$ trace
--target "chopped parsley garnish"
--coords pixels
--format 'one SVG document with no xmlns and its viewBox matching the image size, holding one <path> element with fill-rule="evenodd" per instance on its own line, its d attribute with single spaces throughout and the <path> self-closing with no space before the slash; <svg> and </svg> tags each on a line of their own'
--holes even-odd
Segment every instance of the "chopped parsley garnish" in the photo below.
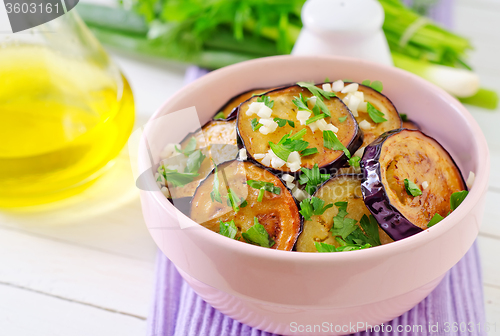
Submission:
<svg viewBox="0 0 500 336">
<path fill-rule="evenodd" d="M 408 120 L 407 114 L 401 113 L 400 112 L 400 116 L 403 122 L 407 122 Z"/>
<path fill-rule="evenodd" d="M 174 147 L 176 151 L 185 155 L 185 156 L 189 156 L 190 154 L 196 150 L 197 141 L 196 141 L 195 137 L 191 137 L 186 146 L 182 151 L 182 149 L 178 149 L 177 146 Z"/>
<path fill-rule="evenodd" d="M 381 123 L 386 121 L 388 120 L 384 118 L 384 113 L 383 113 L 375 108 L 372 104 L 368 102 L 367 105 L 367 110 L 368 114 L 373 121 L 373 122 L 377 123 Z"/>
<path fill-rule="evenodd" d="M 464 190 L 465 191 L 461 191 L 453 193 L 450 198 L 450 205 L 451 211 L 454 211 L 464 200 L 468 194 L 468 191 Z"/>
<path fill-rule="evenodd" d="M 299 97 L 294 97 L 294 99 L 292 101 L 299 111 L 301 110 L 305 111 L 312 112 L 309 108 L 307 104 L 307 99 L 304 98 L 300 92 Z"/>
<path fill-rule="evenodd" d="M 342 150 L 348 158 L 351 158 L 351 155 L 349 151 L 340 141 L 335 134 L 335 133 L 329 130 L 327 130 L 323 132 L 324 147 L 334 150 Z"/>
<path fill-rule="evenodd" d="M 324 81 L 325 82 L 330 82 L 330 81 L 329 77 L 326 77 Z"/>
<path fill-rule="evenodd" d="M 321 114 L 320 107 L 319 109 L 318 104 L 317 105 L 316 103 L 312 109 L 313 116 L 314 115 L 316 116 Z M 313 97 L 309 98 L 310 99 Z"/>
<path fill-rule="evenodd" d="M 188 156 L 186 164 L 185 173 L 198 173 L 202 163 L 206 157 L 202 152 L 201 150 L 195 150 Z"/>
<path fill-rule="evenodd" d="M 176 170 L 174 170 L 163 168 L 160 172 L 159 168 L 159 173 L 163 175 L 166 181 L 173 185 L 175 187 L 177 187 L 185 185 L 193 181 L 195 177 L 196 177 L 200 174 L 194 173 L 180 173 Z"/>
<path fill-rule="evenodd" d="M 344 241 L 341 239 L 336 239 L 341 245 L 340 247 L 336 247 L 330 244 L 319 242 L 314 242 L 317 251 L 320 252 L 324 253 L 329 252 L 341 252 L 348 251 L 365 249 L 371 247 L 371 245 L 367 244 L 366 245 L 348 244 Z"/>
<path fill-rule="evenodd" d="M 218 168 L 212 158 L 212 161 L 215 167 L 214 178 L 213 185 L 213 189 L 210 195 L 212 202 L 217 202 L 222 203 L 222 198 L 219 189 L 219 183 L 220 185 L 218 173 Z"/>
<path fill-rule="evenodd" d="M 361 218 L 360 223 L 361 228 L 356 224 L 357 220 L 345 217 L 348 215 L 347 208 L 349 202 L 336 202 L 335 205 L 338 209 L 338 213 L 333 219 L 333 225 L 330 231 L 335 238 L 336 242 L 341 246 L 337 248 L 329 244 L 315 242 L 315 245 L 318 252 L 337 252 L 363 249 L 375 246 L 381 245 L 379 233 L 378 224 L 374 217 L 371 214 L 369 217 L 365 215 Z"/>
<path fill-rule="evenodd" d="M 358 156 L 355 156 L 351 157 L 348 161 L 349 165 L 352 167 L 360 167 L 360 162 L 361 158 Z"/>
<path fill-rule="evenodd" d="M 330 231 L 331 231 L 334 236 L 340 236 L 344 239 L 352 233 L 358 227 L 356 224 L 357 220 L 350 218 L 345 218 L 348 214 L 347 210 L 348 202 L 336 202 L 335 205 L 338 209 L 338 213 L 333 219 L 334 223 Z"/>
<path fill-rule="evenodd" d="M 226 201 L 228 206 L 231 206 L 236 213 L 243 207 L 247 206 L 247 201 L 243 197 L 239 198 L 232 188 L 229 187 L 227 190 L 227 196 L 224 196 L 228 199 Z M 217 202 L 222 203 L 222 196 L 219 190 L 220 184 L 218 172 L 218 167 L 212 159 L 212 161 L 215 167 L 214 175 L 213 188 L 210 195 L 212 202 Z"/>
<path fill-rule="evenodd" d="M 464 200 L 468 194 L 468 191 L 464 190 L 464 191 L 455 192 L 451 195 L 450 200 L 450 207 L 451 211 L 448 214 L 448 215 L 458 207 Z M 443 217 L 437 213 L 432 217 L 432 218 L 427 225 L 427 227 L 431 227 L 444 219 L 444 217 Z"/>
<path fill-rule="evenodd" d="M 306 148 L 306 149 L 301 151 L 300 154 L 303 157 L 311 155 L 318 153 L 318 149 L 315 147 L 311 147 L 313 148 Z"/>
<path fill-rule="evenodd" d="M 277 118 L 279 117 L 275 117 L 274 120 L 278 125 L 280 127 L 284 127 L 287 123 L 293 128 L 295 128 L 295 124 L 292 120 Z"/>
<path fill-rule="evenodd" d="M 311 199 L 306 199 L 300 202 L 300 206 L 301 210 L 299 212 L 301 213 L 305 220 L 311 220 L 312 215 L 321 215 L 329 208 L 333 207 L 333 204 L 329 204 L 325 206 L 324 205 L 324 201 L 316 197 L 312 197 Z"/>
<path fill-rule="evenodd" d="M 333 92 L 324 91 L 322 88 L 317 87 L 314 83 L 302 82 L 295 83 L 301 87 L 306 88 L 315 96 L 321 99 L 322 100 L 324 96 L 324 98 L 329 99 L 336 96 L 337 95 Z"/>
<path fill-rule="evenodd" d="M 346 217 L 348 214 L 346 209 L 347 209 L 348 202 L 338 202 L 334 204 L 338 207 L 338 213 L 336 217 L 334 217 L 334 224 L 331 229 L 332 234 L 338 243 L 342 245 L 342 251 L 360 249 L 381 245 L 378 228 L 378 224 L 374 217 L 371 214 L 369 217 L 365 215 L 361 218 L 360 223 L 361 229 L 357 224 L 356 226 L 357 221 Z"/>
<path fill-rule="evenodd" d="M 317 97 L 315 105 L 316 107 L 317 105 L 319 109 L 329 117 L 331 117 L 331 114 L 328 108 L 325 104 L 323 100 L 324 98 L 329 99 L 336 96 L 337 95 L 333 92 L 329 92 L 325 91 L 320 88 L 319 88 L 312 83 L 302 82 L 297 82 L 297 85 L 308 89 L 313 95 Z"/>
<path fill-rule="evenodd" d="M 310 195 L 312 195 L 322 183 L 326 181 L 330 178 L 330 174 L 321 174 L 317 163 L 311 169 L 301 168 L 302 173 L 299 178 L 299 183 L 302 185 L 306 184 L 305 191 Z"/>
<path fill-rule="evenodd" d="M 233 219 L 229 222 L 223 222 L 220 219 L 219 234 L 228 237 L 234 240 L 238 231 L 238 230 Z"/>
<path fill-rule="evenodd" d="M 310 118 L 306 121 L 306 125 L 308 125 L 319 120 L 326 118 L 326 114 L 322 113 L 323 114 L 315 115 L 314 117 Z"/>
<path fill-rule="evenodd" d="M 224 112 L 221 111 L 217 113 L 213 118 L 214 119 L 225 119 L 225 117 Z"/>
<path fill-rule="evenodd" d="M 404 180 L 404 185 L 408 195 L 415 197 L 418 196 L 422 195 L 422 192 L 418 186 L 413 182 L 407 179 Z"/>
<path fill-rule="evenodd" d="M 347 117 L 348 116 L 343 116 L 345 117 L 339 117 L 338 119 L 340 123 L 342 123 L 346 121 Z"/>
<path fill-rule="evenodd" d="M 265 190 L 266 191 L 267 191 L 277 195 L 280 195 L 281 191 L 281 189 L 270 182 L 259 181 L 255 180 L 248 180 L 247 183 L 249 186 L 255 189 L 259 189 L 259 193 L 257 201 L 262 202 Z"/>
<path fill-rule="evenodd" d="M 269 141 L 269 145 L 273 152 L 282 160 L 287 161 L 289 156 L 292 152 L 296 151 L 300 152 L 306 149 L 309 144 L 307 141 L 302 140 L 302 137 L 306 134 L 307 130 L 305 128 L 293 135 L 291 130 L 289 134 L 284 135 L 277 144 L 270 142 Z"/>
<path fill-rule="evenodd" d="M 341 246 L 336 249 L 338 253 L 339 252 L 349 251 L 358 250 L 364 249 L 372 247 L 370 244 L 360 244 L 352 242 L 350 242 L 339 237 L 334 238 Z M 361 231 L 358 226 L 358 228 L 357 229 Z"/>
<path fill-rule="evenodd" d="M 357 237 L 352 239 L 364 239 L 364 241 L 357 243 L 364 244 L 369 244 L 372 246 L 377 246 L 381 245 L 379 233 L 379 226 L 375 218 L 371 214 L 369 217 L 364 214 L 360 221 L 360 224 L 364 232 L 363 235 L 366 238 Z M 349 236 L 346 238 L 349 240 Z"/>
<path fill-rule="evenodd" d="M 364 80 L 362 83 L 363 85 L 368 86 L 375 90 L 379 92 L 382 92 L 383 88 L 383 83 L 380 81 L 375 81 L 371 82 L 370 80 Z"/>
<path fill-rule="evenodd" d="M 254 225 L 247 230 L 246 232 L 242 233 L 243 238 L 249 243 L 257 245 L 264 247 L 272 247 L 275 243 L 268 233 L 264 226 L 260 224 L 257 217 L 254 217 Z"/>
<path fill-rule="evenodd" d="M 428 223 L 427 226 L 428 228 L 433 226 L 438 223 L 444 219 L 440 214 L 436 213 Z"/>
<path fill-rule="evenodd" d="M 231 206 L 235 212 L 238 212 L 239 210 L 247 205 L 247 201 L 243 198 L 239 198 L 234 191 L 230 188 L 228 189 L 227 200 L 227 204 Z"/>
<path fill-rule="evenodd" d="M 263 125 L 258 122 L 257 118 L 253 118 L 251 121 L 251 126 L 253 131 L 257 131 L 259 128 L 263 126 Z"/>
<path fill-rule="evenodd" d="M 317 252 L 323 252 L 321 253 L 330 252 L 336 252 L 336 247 L 330 244 L 325 243 L 321 242 L 314 242 Z"/>
<path fill-rule="evenodd" d="M 257 102 L 262 102 L 268 107 L 272 109 L 274 105 L 274 101 L 275 100 L 271 101 L 269 96 L 265 95 L 264 95 L 257 98 Z"/>
</svg>

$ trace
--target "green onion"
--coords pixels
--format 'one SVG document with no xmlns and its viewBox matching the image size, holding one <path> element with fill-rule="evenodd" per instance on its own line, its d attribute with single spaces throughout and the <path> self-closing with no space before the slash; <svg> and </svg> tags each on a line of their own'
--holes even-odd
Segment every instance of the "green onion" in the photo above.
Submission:
<svg viewBox="0 0 500 336">
<path fill-rule="evenodd" d="M 196 0 L 176 1 L 160 1 L 130 0 L 130 11 L 118 8 L 82 3 L 76 9 L 98 39 L 106 45 L 124 50 L 191 63 L 207 68 L 213 69 L 255 58 L 289 53 L 299 35 L 301 27 L 300 9 L 306 0 L 275 1 L 267 2 L 251 0 L 202 2 Z M 394 59 L 395 65 L 429 79 L 459 97 L 470 97 L 477 94 L 478 84 L 475 74 L 467 72 L 454 72 L 449 69 L 472 70 L 465 62 L 468 51 L 473 48 L 468 40 L 443 28 L 405 6 L 401 0 L 379 0 L 384 9 L 385 17 L 383 29 Z M 490 108 L 498 103 L 495 95 L 480 94 L 466 103 Z M 325 114 L 329 115 L 323 100 L 319 99 L 319 106 Z M 380 92 L 382 87 L 375 81 L 369 85 Z"/>
<path fill-rule="evenodd" d="M 427 61 L 417 60 L 407 56 L 393 52 L 392 54 L 394 63 L 397 67 L 407 70 L 424 78 L 442 88 L 449 93 L 461 98 L 471 97 L 478 93 L 479 89 L 479 79 L 477 75 L 471 71 L 466 69 L 459 69 L 447 66 L 431 63 Z"/>
<path fill-rule="evenodd" d="M 498 94 L 494 91 L 483 88 L 480 88 L 478 92 L 474 95 L 470 97 L 464 98 L 459 99 L 462 103 L 476 106 L 492 110 L 494 110 L 498 107 L 498 103 L 499 99 Z"/>
</svg>

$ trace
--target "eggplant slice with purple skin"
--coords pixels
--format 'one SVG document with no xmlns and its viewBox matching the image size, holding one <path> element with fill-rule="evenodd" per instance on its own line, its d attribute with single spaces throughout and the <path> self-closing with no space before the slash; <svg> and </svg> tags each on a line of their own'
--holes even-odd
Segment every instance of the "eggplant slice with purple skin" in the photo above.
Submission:
<svg viewBox="0 0 500 336">
<path fill-rule="evenodd" d="M 259 223 L 263 225 L 270 237 L 275 243 L 271 248 L 282 250 L 292 250 L 302 227 L 302 223 L 297 204 L 290 192 L 281 180 L 262 166 L 254 162 L 233 160 L 217 166 L 218 186 L 215 177 L 215 168 L 205 180 L 201 182 L 192 199 L 190 215 L 191 219 L 203 226 L 215 232 L 219 232 L 220 222 L 229 222 L 233 219 L 238 231 L 235 238 L 244 241 L 241 234 L 254 225 L 254 218 L 257 218 Z M 259 181 L 271 184 L 279 189 L 279 194 L 268 191 L 263 191 L 263 197 L 259 202 L 259 193 L 262 192 L 246 183 L 250 180 Z M 228 199 L 229 189 L 236 200 L 237 212 Z M 219 191 L 221 202 L 217 201 L 213 193 L 214 189 Z"/>
<path fill-rule="evenodd" d="M 366 146 L 372 142 L 382 134 L 393 129 L 398 129 L 402 127 L 402 121 L 397 110 L 391 101 L 383 94 L 369 87 L 358 83 L 359 85 L 358 92 L 363 92 L 364 101 L 369 103 L 378 110 L 384 114 L 383 118 L 388 120 L 380 123 L 375 123 L 371 118 L 367 112 L 358 111 L 358 116 L 355 118 L 358 124 L 364 121 L 368 122 L 372 128 L 368 129 L 363 129 L 364 139 L 362 146 Z M 337 94 L 340 99 L 345 100 L 347 94 L 339 92 Z M 345 103 L 349 105 L 347 100 Z"/>
<path fill-rule="evenodd" d="M 239 105 L 253 96 L 262 94 L 273 89 L 271 88 L 267 89 L 255 89 L 247 91 L 234 97 L 225 104 L 215 116 L 214 115 L 214 120 L 231 120 L 236 118 L 237 114 L 236 110 Z M 219 113 L 223 113 L 223 118 L 215 117 L 219 115 Z"/>
<path fill-rule="evenodd" d="M 192 182 L 182 186 L 174 187 L 169 184 L 168 188 L 171 196 L 174 200 L 179 198 L 192 197 L 201 180 L 205 178 L 210 173 L 214 167 L 211 158 L 215 161 L 216 164 L 234 159 L 237 155 L 237 140 L 235 126 L 236 120 L 230 121 L 210 121 L 199 130 L 188 135 L 180 144 L 181 150 L 185 149 L 193 138 L 197 141 L 195 149 L 200 149 L 205 156 L 198 171 L 199 176 L 195 178 Z M 181 166 L 185 166 L 187 159 L 183 153 L 164 160 L 168 165 Z"/>
<path fill-rule="evenodd" d="M 363 197 L 361 190 L 361 176 L 356 174 L 347 174 L 334 176 L 327 181 L 317 190 L 313 196 L 323 200 L 325 205 L 334 204 L 337 202 L 347 202 L 347 217 L 357 221 L 356 225 L 363 231 L 360 225 L 361 218 L 365 215 L 369 218 L 370 212 L 364 204 Z M 305 220 L 302 232 L 297 241 L 296 250 L 300 252 L 317 252 L 314 242 L 321 242 L 340 247 L 333 234 L 330 230 L 334 224 L 334 217 L 338 215 L 339 209 L 335 205 L 327 209 L 322 215 L 313 215 L 310 220 Z M 383 230 L 379 228 L 378 233 L 381 244 L 386 244 L 393 241 Z"/>
<path fill-rule="evenodd" d="M 450 212 L 450 197 L 455 192 L 466 190 L 466 186 L 460 171 L 450 155 L 437 141 L 417 130 L 398 129 L 385 133 L 367 147 L 360 163 L 363 173 L 362 190 L 365 204 L 385 232 L 394 240 L 399 240 L 421 232 L 426 229 L 429 222 L 436 213 L 444 217 Z M 421 195 L 413 196 L 408 193 L 405 186 L 405 179 L 414 183 L 421 191 Z M 424 190 L 422 183 L 429 185 Z"/>
<path fill-rule="evenodd" d="M 238 108 L 237 129 L 240 146 L 245 147 L 249 157 L 261 163 L 260 160 L 255 159 L 255 154 L 266 154 L 270 148 L 269 142 L 276 144 L 286 135 L 292 132 L 292 136 L 305 128 L 306 134 L 301 138 L 309 143 L 308 148 L 317 148 L 318 153 L 301 157 L 301 166 L 310 169 L 317 163 L 320 168 L 333 169 L 342 167 L 348 160 L 342 150 L 332 150 L 324 147 L 323 132 L 317 128 L 314 133 L 309 126 L 301 124 L 297 117 L 298 108 L 292 101 L 301 94 L 306 99 L 313 96 L 308 89 L 295 85 L 279 88 L 268 92 L 260 96 L 253 97 L 241 104 Z M 335 133 L 340 142 L 352 153 L 358 149 L 363 141 L 363 133 L 360 129 L 354 117 L 345 104 L 337 97 L 323 100 L 332 115 L 323 119 L 328 124 L 332 124 L 339 130 Z M 253 118 L 257 120 L 261 119 L 257 114 L 247 115 L 247 111 L 252 103 L 264 96 L 268 96 L 270 101 L 274 101 L 271 118 L 278 118 L 293 121 L 294 127 L 287 122 L 283 127 L 278 127 L 274 132 L 264 135 L 258 130 L 253 130 L 252 123 Z M 277 173 L 294 173 L 285 165 L 280 168 L 274 168 L 269 165 L 265 166 Z M 345 119 L 340 123 L 339 118 Z M 321 83 L 316 86 L 321 87 Z M 315 116 L 311 114 L 310 118 Z"/>
<path fill-rule="evenodd" d="M 409 119 L 408 119 L 404 121 L 403 122 L 402 128 L 404 128 L 412 130 L 421 130 L 420 126 L 415 122 Z"/>
</svg>

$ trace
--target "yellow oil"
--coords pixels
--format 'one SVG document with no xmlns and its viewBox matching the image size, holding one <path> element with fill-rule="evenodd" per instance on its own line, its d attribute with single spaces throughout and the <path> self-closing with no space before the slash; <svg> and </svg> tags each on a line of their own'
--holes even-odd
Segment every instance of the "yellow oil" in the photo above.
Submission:
<svg viewBox="0 0 500 336">
<path fill-rule="evenodd" d="M 111 163 L 126 142 L 134 122 L 134 104 L 131 90 L 124 77 L 110 69 L 106 71 L 90 60 L 79 60 L 65 58 L 44 47 L 24 45 L 0 49 L 0 207 L 17 207 L 46 203 L 76 194 L 92 183 Z"/>
</svg>

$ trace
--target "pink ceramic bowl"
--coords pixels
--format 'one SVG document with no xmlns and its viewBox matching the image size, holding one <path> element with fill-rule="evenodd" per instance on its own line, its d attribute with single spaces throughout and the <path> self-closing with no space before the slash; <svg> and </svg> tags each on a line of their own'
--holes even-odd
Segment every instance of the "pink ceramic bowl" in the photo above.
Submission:
<svg viewBox="0 0 500 336">
<path fill-rule="evenodd" d="M 386 245 L 358 251 L 335 253 L 300 253 L 267 249 L 228 239 L 196 224 L 173 207 L 157 188 L 152 173 L 146 174 L 147 191 L 140 191 L 144 216 L 152 237 L 164 253 L 176 266 L 184 278 L 203 299 L 225 314 L 248 325 L 270 332 L 291 335 L 300 334 L 301 326 L 326 324 L 335 330 L 328 335 L 346 334 L 353 331 L 346 326 L 356 325 L 356 331 L 391 320 L 410 309 L 427 296 L 439 283 L 447 271 L 461 259 L 477 236 L 482 218 L 489 171 L 489 155 L 486 141 L 478 125 L 466 109 L 455 99 L 437 87 L 416 76 L 401 70 L 356 59 L 332 57 L 315 57 L 279 56 L 245 62 L 214 71 L 181 89 L 154 114 L 152 121 L 175 111 L 195 106 L 202 124 L 208 121 L 229 98 L 252 88 L 270 87 L 301 81 L 321 82 L 325 79 L 382 80 L 385 92 L 401 113 L 406 113 L 450 152 L 466 178 L 470 171 L 476 172 L 476 179 L 469 195 L 459 208 L 439 224 L 412 237 Z M 165 144 L 181 140 L 189 130 L 166 122 L 159 127 L 147 125 L 139 150 L 140 171 L 145 171 L 159 160 L 159 151 Z"/>
</svg>

